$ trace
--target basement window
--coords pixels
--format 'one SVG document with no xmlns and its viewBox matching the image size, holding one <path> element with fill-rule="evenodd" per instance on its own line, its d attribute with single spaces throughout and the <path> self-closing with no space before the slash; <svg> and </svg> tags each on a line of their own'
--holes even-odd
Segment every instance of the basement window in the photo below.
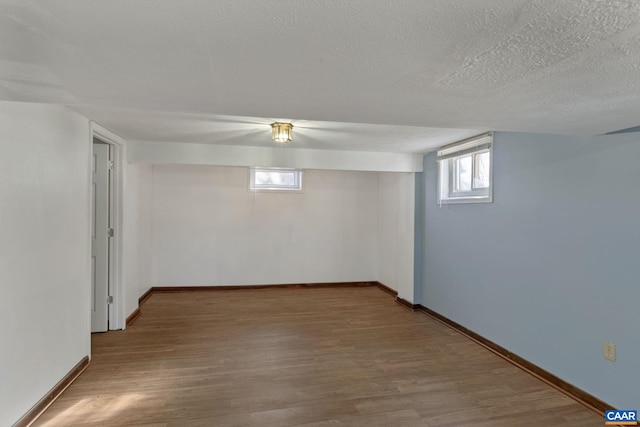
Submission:
<svg viewBox="0 0 640 427">
<path fill-rule="evenodd" d="M 263 168 L 255 167 L 250 169 L 250 191 L 302 191 L 302 171 L 297 169 L 269 168 Z"/>
<path fill-rule="evenodd" d="M 437 151 L 438 171 L 438 204 L 469 203 L 492 203 L 492 157 L 493 133 L 488 133 L 442 147 Z"/>
</svg>

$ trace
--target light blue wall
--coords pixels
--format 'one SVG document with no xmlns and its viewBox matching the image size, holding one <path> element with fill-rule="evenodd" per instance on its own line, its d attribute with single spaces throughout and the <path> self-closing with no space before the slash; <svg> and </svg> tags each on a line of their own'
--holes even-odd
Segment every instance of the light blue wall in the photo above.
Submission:
<svg viewBox="0 0 640 427">
<path fill-rule="evenodd" d="M 624 409 L 640 408 L 640 199 L 640 134 L 626 134 L 592 137 L 578 137 L 508 133 L 499 132 L 494 137 L 494 203 L 438 206 L 436 200 L 436 161 L 433 153 L 424 158 L 425 206 L 425 242 L 423 264 L 422 304 L 463 325 L 574 385 L 616 407 Z M 603 340 L 613 341 L 617 347 L 617 361 L 613 363 L 602 358 Z"/>
</svg>

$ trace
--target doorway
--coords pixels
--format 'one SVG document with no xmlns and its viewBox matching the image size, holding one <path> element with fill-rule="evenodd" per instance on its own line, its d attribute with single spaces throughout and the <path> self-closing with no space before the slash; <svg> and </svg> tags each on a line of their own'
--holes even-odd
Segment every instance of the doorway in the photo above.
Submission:
<svg viewBox="0 0 640 427">
<path fill-rule="evenodd" d="M 93 121 L 90 124 L 89 154 L 87 173 L 89 188 L 89 220 L 90 224 L 88 248 L 87 265 L 92 277 L 87 284 L 90 289 L 90 332 L 122 329 L 126 327 L 125 321 L 123 264 L 124 176 L 124 167 L 126 159 L 126 140 Z M 94 178 L 94 169 L 99 172 L 101 166 L 107 173 L 108 190 L 102 190 L 109 196 L 100 198 L 93 186 Z M 106 249 L 106 255 L 102 252 L 96 251 L 94 260 L 94 237 L 105 237 L 105 232 L 107 244 L 102 246 L 102 250 Z M 94 286 L 94 278 L 98 278 L 98 273 L 104 279 L 106 273 L 107 285 Z M 107 266 L 101 270 L 97 261 Z M 94 211 L 97 217 L 104 214 L 104 219 L 94 218 Z M 97 224 L 102 220 L 102 225 Z"/>
<path fill-rule="evenodd" d="M 91 332 L 106 332 L 109 328 L 109 304 L 113 302 L 110 299 L 110 265 L 111 261 L 110 252 L 110 241 L 113 236 L 111 205 L 111 194 L 113 162 L 111 158 L 111 146 L 94 137 L 92 148 L 92 173 L 91 262 Z"/>
</svg>

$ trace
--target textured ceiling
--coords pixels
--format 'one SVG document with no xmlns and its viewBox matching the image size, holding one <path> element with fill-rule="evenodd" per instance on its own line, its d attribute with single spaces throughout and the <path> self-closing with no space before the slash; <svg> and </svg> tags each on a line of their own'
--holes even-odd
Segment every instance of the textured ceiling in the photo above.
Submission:
<svg viewBox="0 0 640 427">
<path fill-rule="evenodd" d="M 528 0 L 400 0 L 271 0 L 193 0 L 185 1 L 151 0 L 0 0 L 0 99 L 65 104 L 132 140 L 258 145 L 269 144 L 269 122 L 278 119 L 294 121 L 294 144 L 311 148 L 420 152 L 488 129 L 551 133 L 598 134 L 639 125 L 640 101 L 640 3 L 636 0 Z"/>
</svg>

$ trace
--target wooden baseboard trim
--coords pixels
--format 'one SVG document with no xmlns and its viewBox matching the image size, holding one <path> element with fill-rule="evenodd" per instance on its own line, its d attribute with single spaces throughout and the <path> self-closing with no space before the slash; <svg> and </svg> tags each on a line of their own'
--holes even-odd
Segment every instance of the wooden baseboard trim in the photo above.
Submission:
<svg viewBox="0 0 640 427">
<path fill-rule="evenodd" d="M 380 289 L 390 295 L 394 297 L 397 297 L 398 293 L 397 291 L 378 281 L 374 282 L 371 283 L 373 283 Z"/>
<path fill-rule="evenodd" d="M 150 287 L 141 297 L 140 295 L 138 302 L 140 307 L 145 301 L 146 301 L 150 298 L 154 291 L 153 292 L 153 287 Z"/>
<path fill-rule="evenodd" d="M 140 308 L 138 306 L 126 319 L 126 327 L 128 327 L 132 325 L 135 321 L 141 314 Z"/>
<path fill-rule="evenodd" d="M 419 309 L 420 305 L 418 304 L 414 304 L 400 297 L 396 296 L 395 301 L 402 306 L 410 310 L 414 311 Z"/>
<path fill-rule="evenodd" d="M 89 364 L 89 357 L 86 356 L 77 364 L 39 401 L 22 417 L 12 426 L 14 427 L 27 427 L 33 423 L 75 380 L 85 371 Z"/>
<path fill-rule="evenodd" d="M 526 372 L 532 375 L 570 397 L 589 409 L 603 416 L 605 409 L 615 409 L 610 405 L 578 388 L 512 352 L 446 317 L 424 306 L 417 304 L 417 309 L 458 332 Z"/>
<path fill-rule="evenodd" d="M 398 292 L 395 290 L 380 282 L 374 282 L 377 287 L 388 294 L 394 297 L 394 299 L 397 303 L 406 308 L 412 310 L 416 310 L 420 308 L 420 304 L 414 304 L 398 296 Z"/>
<path fill-rule="evenodd" d="M 269 284 L 247 285 L 234 285 L 212 286 L 177 286 L 155 287 L 151 288 L 152 293 L 169 293 L 182 292 L 205 291 L 218 291 L 241 290 L 272 289 L 310 288 L 325 288 L 348 287 L 363 287 L 376 286 L 376 282 L 322 282 L 320 283 L 305 283 L 283 284 Z"/>
<path fill-rule="evenodd" d="M 379 282 L 371 281 L 364 281 L 360 282 L 329 282 L 307 283 L 281 284 L 236 285 L 210 286 L 154 286 L 149 288 L 138 300 L 139 306 L 126 320 L 126 327 L 130 326 L 141 314 L 140 307 L 145 302 L 155 293 L 170 293 L 185 292 L 208 291 L 250 290 L 263 289 L 280 289 L 303 288 L 327 288 L 350 287 L 377 287 L 390 294 L 396 296 L 397 292 Z"/>
<path fill-rule="evenodd" d="M 209 286 L 152 286 L 138 299 L 139 307 L 151 297 L 155 293 L 170 293 L 183 292 L 206 291 L 250 290 L 263 289 L 280 289 L 303 288 L 326 288 L 349 287 L 365 287 L 376 286 L 388 293 L 390 293 L 395 296 L 398 293 L 378 282 L 370 281 L 365 281 L 361 282 L 328 282 L 306 283 L 282 284 L 235 285 Z M 135 321 L 139 315 L 135 311 L 126 319 L 132 318 L 131 322 Z"/>
</svg>

